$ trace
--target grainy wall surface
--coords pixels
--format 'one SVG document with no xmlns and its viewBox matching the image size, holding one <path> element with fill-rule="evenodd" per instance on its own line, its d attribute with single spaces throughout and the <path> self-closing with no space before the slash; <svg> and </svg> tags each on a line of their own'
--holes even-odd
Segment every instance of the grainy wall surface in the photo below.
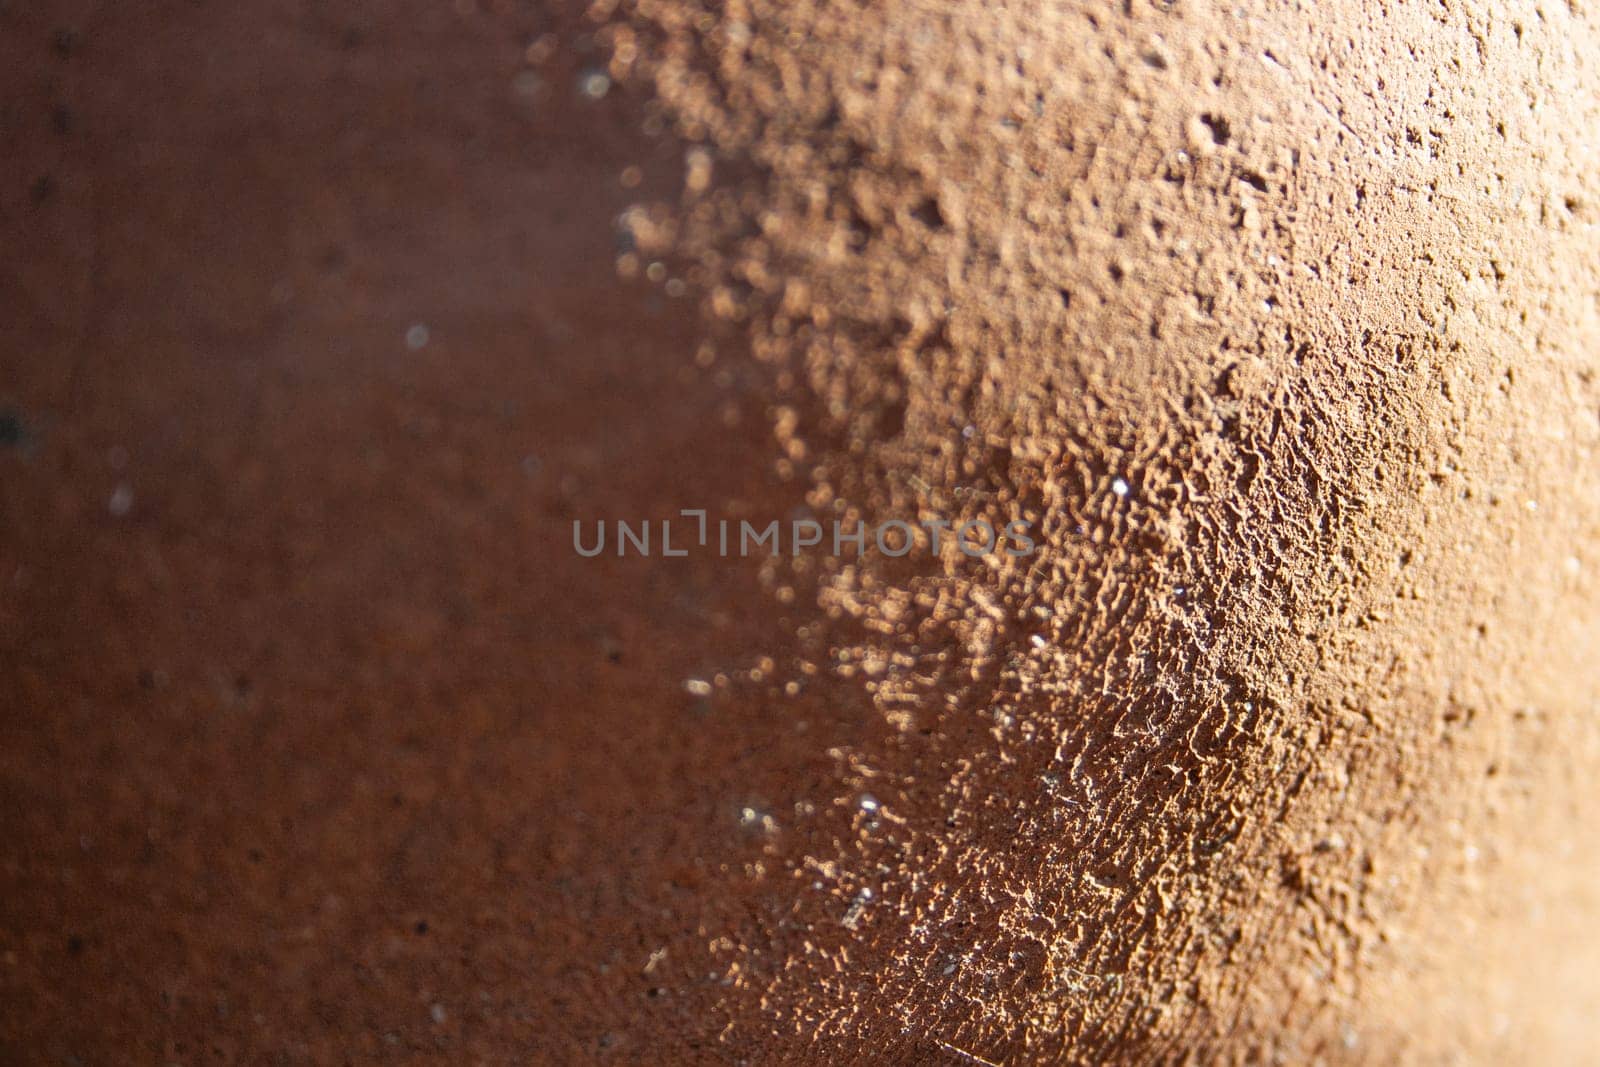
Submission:
<svg viewBox="0 0 1600 1067">
<path fill-rule="evenodd" d="M 0 4 L 0 1059 L 21 1062 L 1577 1063 L 1598 1039 L 1600 710 L 1600 27 L 1580 3 L 1445 4 L 697 3 L 115 4 Z M 686 506 L 740 519 L 1030 521 L 1036 552 L 748 558 L 578 557 L 573 520 L 670 517 Z"/>
</svg>

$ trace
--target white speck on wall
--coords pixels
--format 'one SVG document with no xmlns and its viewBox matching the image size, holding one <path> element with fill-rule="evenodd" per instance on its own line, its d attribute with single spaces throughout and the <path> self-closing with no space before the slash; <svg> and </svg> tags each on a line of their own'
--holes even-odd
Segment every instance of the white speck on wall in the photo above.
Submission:
<svg viewBox="0 0 1600 1067">
<path fill-rule="evenodd" d="M 134 504 L 134 495 L 131 486 L 126 483 L 120 483 L 115 488 L 109 498 L 107 506 L 111 515 L 121 517 L 128 514 Z"/>
<path fill-rule="evenodd" d="M 1113 493 L 1119 497 L 1126 497 L 1130 491 L 1130 487 L 1128 482 L 1122 478 L 1118 477 L 1112 483 L 1111 488 Z"/>
<path fill-rule="evenodd" d="M 872 889 L 863 886 L 853 899 L 841 921 L 842 925 L 851 930 L 856 929 L 865 910 L 867 904 L 873 897 Z"/>
<path fill-rule="evenodd" d="M 405 343 L 410 350 L 417 351 L 425 347 L 430 342 L 430 330 L 424 323 L 415 323 L 408 328 L 405 335 Z"/>
</svg>

